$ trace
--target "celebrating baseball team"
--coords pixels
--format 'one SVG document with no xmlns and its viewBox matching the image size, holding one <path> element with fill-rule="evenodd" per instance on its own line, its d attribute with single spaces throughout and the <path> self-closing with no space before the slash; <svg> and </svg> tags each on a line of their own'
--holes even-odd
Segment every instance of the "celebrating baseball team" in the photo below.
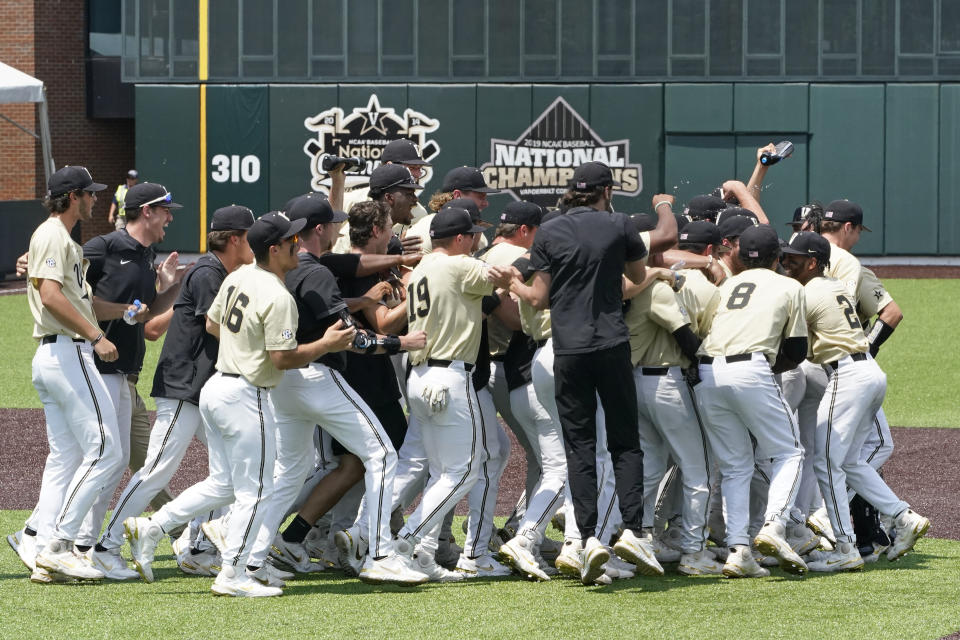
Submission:
<svg viewBox="0 0 960 640">
<path fill-rule="evenodd" d="M 612 207 L 617 173 L 599 161 L 579 165 L 555 209 L 520 200 L 504 206 L 490 242 L 481 215 L 493 190 L 476 167 L 453 168 L 425 209 L 417 200 L 425 161 L 412 141 L 390 141 L 366 185 L 347 190 L 342 163 L 330 169 L 330 194 L 306 193 L 257 218 L 247 206 L 231 205 L 212 212 L 205 256 L 181 266 L 176 251 L 157 264 L 155 249 L 179 206 L 164 185 L 133 180 L 121 196 L 122 228 L 79 245 L 70 236 L 75 223 L 90 220 L 101 185 L 80 165 L 62 168 L 48 180 L 48 219 L 35 230 L 23 262 L 36 342 L 31 378 L 44 407 L 49 447 L 38 502 L 23 529 L 6 537 L 37 583 L 137 579 L 153 582 L 155 549 L 167 536 L 183 573 L 214 577 L 213 594 L 245 597 L 278 596 L 296 575 L 339 569 L 367 583 L 409 585 L 509 576 L 542 582 L 562 574 L 590 586 L 673 570 L 688 576 L 767 577 L 771 565 L 791 574 L 858 570 L 882 556 L 893 562 L 910 551 L 931 525 L 887 486 L 880 470 L 894 448 L 882 405 L 888 382 L 875 357 L 903 316 L 876 276 L 850 253 L 865 227 L 862 208 L 848 199 L 797 207 L 789 234 L 778 234 L 759 203 L 773 145 L 757 150 L 758 165 L 747 184 L 733 179 L 675 213 L 673 195 L 654 195 L 651 214 L 625 215 Z M 503 425 L 515 435 L 527 464 L 524 491 L 503 528 L 494 525 L 494 508 L 512 445 Z M 173 498 L 167 489 L 195 435 L 208 450 L 208 477 Z M 146 346 L 166 334 L 150 391 L 158 410 L 152 428 L 136 386 Z M 464 498 L 468 509 L 460 546 L 452 529 L 454 509 Z M 106 512 L 128 465 L 132 474 L 104 527 Z M 564 535 L 562 543 L 546 536 L 550 523 Z M 121 554 L 127 542 L 134 569 Z"/>
</svg>

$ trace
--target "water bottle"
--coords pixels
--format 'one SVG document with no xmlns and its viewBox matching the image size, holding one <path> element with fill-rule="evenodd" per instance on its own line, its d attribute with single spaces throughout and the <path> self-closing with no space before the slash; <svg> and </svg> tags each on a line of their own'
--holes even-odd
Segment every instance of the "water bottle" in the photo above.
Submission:
<svg viewBox="0 0 960 640">
<path fill-rule="evenodd" d="M 134 319 L 136 315 L 142 307 L 142 302 L 138 299 L 133 300 L 133 305 L 137 307 L 137 311 L 129 310 L 125 311 L 123 317 L 124 321 L 130 325 L 134 325 L 138 322 Z"/>
</svg>

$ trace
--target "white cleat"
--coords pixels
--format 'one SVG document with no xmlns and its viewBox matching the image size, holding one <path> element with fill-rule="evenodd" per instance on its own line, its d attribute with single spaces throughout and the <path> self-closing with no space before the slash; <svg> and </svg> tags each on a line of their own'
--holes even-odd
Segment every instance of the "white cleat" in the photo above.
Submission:
<svg viewBox="0 0 960 640">
<path fill-rule="evenodd" d="M 250 577 L 245 573 L 238 574 L 235 567 L 229 565 L 222 568 L 211 588 L 214 595 L 221 596 L 244 597 L 270 597 L 282 595 L 282 591 L 279 587 L 267 586 Z"/>
<path fill-rule="evenodd" d="M 896 536 L 892 544 L 887 551 L 887 561 L 895 561 L 913 549 L 917 541 L 926 534 L 930 526 L 930 520 L 910 510 L 906 509 L 894 518 L 893 526 L 896 531 Z"/>
<path fill-rule="evenodd" d="M 48 543 L 44 549 L 37 554 L 36 561 L 36 566 L 46 570 L 52 574 L 57 574 L 81 580 L 98 580 L 104 578 L 104 574 L 92 566 L 86 557 L 75 552 L 72 541 L 53 539 Z"/>
<path fill-rule="evenodd" d="M 403 586 L 415 586 L 429 581 L 429 576 L 418 569 L 417 563 L 411 558 L 394 553 L 386 557 L 376 560 L 368 556 L 358 576 L 361 581 L 368 584 L 393 584 Z"/>
<path fill-rule="evenodd" d="M 40 567 L 36 567 L 31 574 L 30 581 L 39 584 L 76 584 L 78 581 L 74 578 L 56 573 L 52 573 Z"/>
<path fill-rule="evenodd" d="M 579 540 L 566 540 L 563 545 L 560 553 L 555 561 L 555 565 L 559 572 L 568 577 L 579 579 L 583 565 L 582 558 L 582 548 Z"/>
<path fill-rule="evenodd" d="M 31 536 L 26 534 L 21 530 L 7 536 L 7 541 L 16 552 L 21 562 L 32 572 L 36 569 L 37 542 L 35 535 Z"/>
<path fill-rule="evenodd" d="M 154 579 L 152 565 L 156 548 L 163 535 L 162 529 L 148 518 L 136 517 L 131 517 L 124 520 L 125 537 L 128 539 L 132 558 L 138 572 L 145 582 L 152 583 Z"/>
<path fill-rule="evenodd" d="M 662 576 L 664 572 L 654 553 L 653 544 L 653 536 L 649 532 L 638 538 L 629 528 L 625 530 L 613 547 L 615 554 L 628 563 L 635 564 L 637 573 L 648 576 Z"/>
<path fill-rule="evenodd" d="M 635 577 L 636 571 L 636 567 L 633 565 L 624 561 L 610 551 L 612 550 L 608 546 L 607 551 L 611 555 L 605 566 L 605 573 L 615 579 L 629 579 Z"/>
<path fill-rule="evenodd" d="M 204 534 L 220 553 L 222 555 L 227 551 L 226 531 L 224 517 L 221 517 L 201 523 L 201 528 Z"/>
<path fill-rule="evenodd" d="M 847 542 L 838 542 L 834 551 L 817 554 L 817 558 L 808 563 L 808 570 L 815 572 L 834 572 L 862 570 L 865 564 L 854 544 Z"/>
<path fill-rule="evenodd" d="M 330 542 L 328 532 L 324 533 L 324 530 L 320 527 L 315 526 L 311 528 L 303 542 L 303 547 L 309 557 L 328 568 L 332 568 L 336 565 L 337 553 L 335 545 Z"/>
<path fill-rule="evenodd" d="M 803 556 L 809 553 L 818 547 L 820 543 L 820 538 L 809 527 L 791 522 L 786 529 L 786 541 L 798 556 Z"/>
<path fill-rule="evenodd" d="M 549 577 L 540 567 L 535 555 L 536 548 L 540 537 L 536 531 L 528 530 L 516 536 L 501 546 L 498 556 L 501 562 L 509 566 L 521 576 L 536 581 L 550 581 Z"/>
<path fill-rule="evenodd" d="M 276 560 L 281 564 L 288 567 L 297 573 L 311 573 L 323 571 L 326 567 L 325 564 L 313 562 L 310 555 L 306 550 L 303 544 L 290 542 L 285 541 L 279 533 L 275 538 L 270 549 L 270 557 Z"/>
<path fill-rule="evenodd" d="M 600 541 L 595 537 L 590 537 L 584 546 L 582 553 L 582 567 L 580 573 L 581 584 L 588 585 L 594 584 L 598 577 L 605 573 L 605 563 L 610 559 L 610 554 Z"/>
<path fill-rule="evenodd" d="M 717 562 L 713 554 L 706 550 L 702 550 L 695 553 L 687 553 L 682 555 L 678 568 L 678 572 L 684 575 L 692 576 L 701 575 L 722 575 L 723 571 L 723 564 Z"/>
<path fill-rule="evenodd" d="M 664 540 L 654 536 L 652 543 L 652 548 L 655 557 L 659 563 L 667 563 L 678 562 L 683 554 L 681 550 L 675 548 L 670 545 Z"/>
<path fill-rule="evenodd" d="M 808 571 L 805 562 L 792 548 L 785 538 L 785 527 L 781 524 L 770 520 L 763 525 L 754 542 L 758 551 L 765 555 L 777 558 L 781 569 L 788 573 L 796 575 L 803 575 Z"/>
<path fill-rule="evenodd" d="M 334 537 L 334 541 L 339 552 L 341 565 L 348 574 L 357 577 L 364 564 L 368 545 L 367 541 L 362 538 L 359 527 L 354 526 L 336 533 Z"/>
<path fill-rule="evenodd" d="M 745 545 L 738 545 L 730 550 L 726 562 L 723 567 L 722 571 L 723 575 L 729 578 L 745 578 L 768 577 L 770 574 L 769 570 L 760 566 L 756 561 L 749 546 Z"/>
<path fill-rule="evenodd" d="M 467 577 L 461 572 L 448 570 L 436 563 L 433 553 L 426 551 L 418 547 L 412 558 L 414 568 L 421 573 L 425 574 L 430 582 L 458 582 L 463 580 Z"/>
<path fill-rule="evenodd" d="M 105 578 L 112 580 L 129 580 L 138 578 L 140 573 L 129 568 L 126 562 L 121 556 L 121 552 L 119 548 L 99 552 L 92 548 L 87 553 L 88 558 L 93 567 L 102 572 Z"/>
<path fill-rule="evenodd" d="M 286 580 L 293 575 L 286 572 L 281 572 L 268 562 L 264 562 L 262 566 L 255 570 L 246 569 L 246 575 L 263 585 L 271 587 L 281 588 L 286 586 Z"/>
<path fill-rule="evenodd" d="M 500 563 L 489 554 L 487 554 L 473 558 L 461 554 L 456 567 L 456 571 L 463 574 L 465 578 L 492 577 L 501 577 L 508 576 L 512 574 L 511 568 Z"/>
<path fill-rule="evenodd" d="M 820 507 L 818 510 L 808 516 L 806 525 L 816 534 L 828 540 L 831 546 L 830 547 L 831 550 L 837 541 L 834 533 L 825 507 Z"/>
<path fill-rule="evenodd" d="M 190 575 L 215 576 L 219 573 L 221 565 L 221 559 L 218 553 L 213 549 L 195 553 L 189 549 L 185 552 L 176 556 L 177 563 L 182 572 Z"/>
</svg>

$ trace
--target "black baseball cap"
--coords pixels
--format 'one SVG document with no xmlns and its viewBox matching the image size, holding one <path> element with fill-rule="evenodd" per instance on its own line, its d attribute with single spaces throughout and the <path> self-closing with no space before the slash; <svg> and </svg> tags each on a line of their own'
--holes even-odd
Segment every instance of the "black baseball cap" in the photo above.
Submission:
<svg viewBox="0 0 960 640">
<path fill-rule="evenodd" d="M 722 238 L 731 238 L 741 236 L 745 230 L 757 225 L 757 221 L 753 218 L 737 215 L 739 216 L 726 217 L 718 227 Z"/>
<path fill-rule="evenodd" d="M 683 230 L 692 220 L 688 215 L 679 213 L 674 213 L 675 220 L 677 225 L 678 232 Z"/>
<path fill-rule="evenodd" d="M 601 162 L 592 161 L 582 164 L 577 167 L 569 184 L 569 188 L 578 191 L 589 191 L 599 186 L 620 186 L 620 183 L 614 179 L 611 169 L 605 164 Z"/>
<path fill-rule="evenodd" d="M 408 165 L 431 166 L 428 162 L 421 157 L 419 150 L 414 142 L 406 138 L 401 138 L 389 142 L 384 148 L 381 157 L 383 163 L 389 162 Z"/>
<path fill-rule="evenodd" d="M 441 192 L 449 193 L 455 190 L 479 192 L 484 193 L 499 193 L 500 189 L 491 188 L 487 184 L 481 171 L 477 167 L 462 166 L 450 170 L 445 176 L 441 188 Z"/>
<path fill-rule="evenodd" d="M 773 227 L 767 224 L 762 224 L 746 228 L 740 236 L 739 245 L 739 254 L 742 259 L 768 259 L 779 255 L 780 247 L 779 237 Z"/>
<path fill-rule="evenodd" d="M 822 235 L 809 231 L 802 231 L 797 233 L 787 245 L 782 247 L 782 252 L 786 254 L 798 255 L 817 258 L 819 265 L 824 266 L 828 265 L 831 252 L 831 248 L 829 243 Z"/>
<path fill-rule="evenodd" d="M 131 169 L 127 171 L 126 177 L 132 179 L 138 179 L 139 177 L 138 171 L 135 169 Z"/>
<path fill-rule="evenodd" d="M 824 208 L 823 220 L 837 222 L 850 222 L 863 228 L 864 230 L 869 232 L 873 230 L 863 225 L 863 212 L 861 207 L 856 203 L 846 200 L 837 200 L 832 202 Z"/>
<path fill-rule="evenodd" d="M 687 215 L 693 220 L 699 220 L 703 219 L 715 221 L 719 212 L 727 208 L 729 203 L 718 197 L 713 195 L 699 195 L 694 197 L 688 202 L 684 212 Z"/>
<path fill-rule="evenodd" d="M 480 233 L 485 229 L 475 224 L 467 210 L 463 208 L 454 206 L 444 206 L 434 217 L 430 225 L 430 238 L 435 239 L 450 237 L 460 234 L 471 234 Z"/>
<path fill-rule="evenodd" d="M 697 244 L 712 245 L 721 250 L 726 250 L 730 249 L 722 244 L 723 236 L 719 227 L 715 224 L 707 220 L 696 220 L 686 225 L 678 235 L 679 245 L 682 247 L 689 244 Z"/>
<path fill-rule="evenodd" d="M 50 197 L 57 197 L 70 192 L 80 189 L 90 192 L 97 192 L 106 189 L 106 185 L 94 182 L 90 173 L 85 167 L 79 166 L 66 166 L 54 173 L 48 181 L 48 192 Z"/>
<path fill-rule="evenodd" d="M 174 209 L 182 208 L 182 205 L 172 201 L 172 194 L 162 185 L 156 183 L 144 182 L 133 186 L 129 188 L 124 199 L 124 206 L 125 210 L 138 209 L 143 206 L 159 206 Z"/>
<path fill-rule="evenodd" d="M 389 190 L 401 188 L 403 189 L 418 190 L 423 188 L 417 183 L 408 169 L 400 164 L 382 164 L 371 173 L 369 185 L 369 192 L 372 197 L 378 197 Z"/>
<path fill-rule="evenodd" d="M 295 199 L 285 213 L 291 221 L 304 218 L 306 227 L 312 228 L 320 224 L 335 222 L 344 222 L 347 218 L 347 214 L 341 211 L 335 211 L 327 198 L 315 193 L 309 193 Z"/>
<path fill-rule="evenodd" d="M 540 226 L 543 215 L 543 209 L 540 205 L 526 201 L 514 201 L 505 206 L 502 212 L 499 219 L 501 223 L 506 223 L 519 225 L 536 226 Z"/>
<path fill-rule="evenodd" d="M 302 218 L 292 221 L 283 213 L 274 211 L 265 214 L 255 221 L 248 231 L 247 238 L 249 244 L 254 253 L 259 253 L 274 245 L 278 244 L 284 239 L 291 237 L 303 230 L 307 222 L 306 218 Z"/>
<path fill-rule="evenodd" d="M 737 206 L 729 207 L 717 213 L 717 216 L 715 222 L 718 226 L 723 224 L 723 221 L 734 216 L 741 216 L 753 219 L 757 223 L 759 223 L 759 219 L 756 213 L 748 209 Z"/>
<path fill-rule="evenodd" d="M 255 219 L 253 212 L 245 206 L 232 204 L 215 210 L 213 214 L 210 229 L 211 231 L 230 230 L 249 230 L 253 224 Z"/>
<path fill-rule="evenodd" d="M 475 201 L 469 198 L 457 198 L 449 201 L 442 206 L 441 210 L 450 207 L 456 207 L 466 209 L 470 215 L 473 222 L 476 224 L 486 227 L 492 226 L 490 224 L 483 221 L 481 215 L 479 208 Z"/>
<path fill-rule="evenodd" d="M 794 210 L 792 220 L 784 224 L 794 226 L 800 226 L 806 221 L 813 209 L 810 205 L 801 205 Z"/>
<path fill-rule="evenodd" d="M 636 214 L 633 214 L 629 216 L 637 232 L 651 231 L 656 228 L 658 222 L 658 218 L 649 214 L 643 213 Z"/>
</svg>

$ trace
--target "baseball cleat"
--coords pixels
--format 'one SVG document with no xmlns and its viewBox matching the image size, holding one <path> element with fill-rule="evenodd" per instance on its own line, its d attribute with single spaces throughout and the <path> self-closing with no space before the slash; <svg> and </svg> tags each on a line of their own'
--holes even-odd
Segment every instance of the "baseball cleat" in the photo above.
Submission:
<svg viewBox="0 0 960 640">
<path fill-rule="evenodd" d="M 288 567 L 297 573 L 310 573 L 322 571 L 326 568 L 324 564 L 312 562 L 310 555 L 306 550 L 303 544 L 284 541 L 281 535 L 277 535 L 274 540 L 269 553 L 271 558 L 275 559 L 281 564 Z"/>
<path fill-rule="evenodd" d="M 303 548 L 311 558 L 328 568 L 334 567 L 337 556 L 336 546 L 329 539 L 328 530 L 325 534 L 320 527 L 315 526 L 311 528 L 303 542 Z"/>
<path fill-rule="evenodd" d="M 497 554 L 502 546 L 512 539 L 517 533 L 506 527 L 502 528 L 496 529 L 492 534 L 487 546 L 492 554 Z"/>
<path fill-rule="evenodd" d="M 194 535 L 196 532 L 192 530 L 192 526 L 185 526 L 179 537 L 172 541 L 171 545 L 174 555 L 177 557 L 190 552 Z"/>
<path fill-rule="evenodd" d="M 20 560 L 31 572 L 35 570 L 36 566 L 35 562 L 37 553 L 36 548 L 36 536 L 27 535 L 22 530 L 8 536 L 7 537 L 8 542 L 17 553 Z"/>
<path fill-rule="evenodd" d="M 926 534 L 930 526 L 930 520 L 910 510 L 906 509 L 894 518 L 894 527 L 896 531 L 896 536 L 887 551 L 887 561 L 895 561 L 913 549 L 917 541 Z"/>
<path fill-rule="evenodd" d="M 787 542 L 798 555 L 803 556 L 809 553 L 818 547 L 820 543 L 820 538 L 810 529 L 804 525 L 795 524 L 791 522 L 786 529 L 786 538 Z"/>
<path fill-rule="evenodd" d="M 72 542 L 58 539 L 53 539 L 47 545 L 36 557 L 36 565 L 52 574 L 57 574 L 82 580 L 98 580 L 104 578 L 104 574 L 92 566 L 87 558 L 74 550 Z"/>
<path fill-rule="evenodd" d="M 154 558 L 156 547 L 163 535 L 162 529 L 148 518 L 136 517 L 131 517 L 124 520 L 125 537 L 128 539 L 132 558 L 138 572 L 145 582 L 152 583 L 154 579 L 152 569 L 152 563 Z"/>
<path fill-rule="evenodd" d="M 30 578 L 31 582 L 42 584 L 76 584 L 78 581 L 74 578 L 57 573 L 52 573 L 40 567 L 36 567 L 32 572 Z"/>
<path fill-rule="evenodd" d="M 495 559 L 490 554 L 486 554 L 472 558 L 465 555 L 461 554 L 456 566 L 456 571 L 463 574 L 465 578 L 489 577 L 502 577 L 511 575 L 512 571 L 509 567 L 502 564 Z"/>
<path fill-rule="evenodd" d="M 809 570 L 815 572 L 833 572 L 862 570 L 865 563 L 854 544 L 847 542 L 838 542 L 835 551 L 818 553 L 816 558 L 807 564 Z"/>
<path fill-rule="evenodd" d="M 862 548 L 858 550 L 865 563 L 875 563 L 881 556 L 885 555 L 890 545 L 882 545 L 876 542 L 873 542 L 867 547 Z"/>
<path fill-rule="evenodd" d="M 222 568 L 211 588 L 214 595 L 221 596 L 244 597 L 270 597 L 282 595 L 282 589 L 264 585 L 243 573 L 239 574 L 234 566 L 229 565 Z"/>
<path fill-rule="evenodd" d="M 722 569 L 722 574 L 729 578 L 769 577 L 770 571 L 762 567 L 756 562 L 750 549 L 747 545 L 738 545 L 729 550 L 727 560 Z"/>
<path fill-rule="evenodd" d="M 610 553 L 610 557 L 605 566 L 605 573 L 614 579 L 627 579 L 635 577 L 637 567 L 622 560 L 608 547 L 607 548 L 608 553 Z"/>
<path fill-rule="evenodd" d="M 466 576 L 460 572 L 448 570 L 441 566 L 435 561 L 434 554 L 430 552 L 418 547 L 413 556 L 413 566 L 417 571 L 426 575 L 429 581 L 434 582 L 456 582 L 464 580 Z"/>
<path fill-rule="evenodd" d="M 769 556 L 775 556 L 779 561 L 780 568 L 788 573 L 796 575 L 803 575 L 807 570 L 806 564 L 787 542 L 784 536 L 785 532 L 784 526 L 777 522 L 769 521 L 764 524 L 754 541 L 757 548 L 762 554 Z"/>
<path fill-rule="evenodd" d="M 357 577 L 364 564 L 368 543 L 362 538 L 359 527 L 354 526 L 336 533 L 334 537 L 334 541 L 339 552 L 341 565 L 347 574 Z"/>
<path fill-rule="evenodd" d="M 618 541 L 614 544 L 613 549 L 617 556 L 629 563 L 636 565 L 636 571 L 642 575 L 653 576 L 662 576 L 664 572 L 654 553 L 653 546 L 653 537 L 651 533 L 647 533 L 638 538 L 630 529 L 625 529 Z"/>
<path fill-rule="evenodd" d="M 581 584 L 588 585 L 593 584 L 600 575 L 604 574 L 605 570 L 604 564 L 609 560 L 610 556 L 609 552 L 596 537 L 590 537 L 587 541 L 582 552 L 582 567 L 580 573 Z"/>
<path fill-rule="evenodd" d="M 826 539 L 830 542 L 831 546 L 836 544 L 836 539 L 825 507 L 821 507 L 812 514 L 808 516 L 806 524 L 814 533 Z"/>
<path fill-rule="evenodd" d="M 23 534 L 23 530 L 18 530 L 13 533 L 6 536 L 6 539 L 9 545 L 13 550 L 19 557 L 19 552 L 20 540 Z"/>
<path fill-rule="evenodd" d="M 512 568 L 517 573 L 523 577 L 537 581 L 550 581 L 549 577 L 540 567 L 535 555 L 536 548 L 539 537 L 537 532 L 528 530 L 516 536 L 501 546 L 498 556 L 501 561 Z"/>
<path fill-rule="evenodd" d="M 402 586 L 414 586 L 429 581 L 429 576 L 417 569 L 416 564 L 412 559 L 394 553 L 376 561 L 368 555 L 358 576 L 361 581 L 368 584 L 394 584 Z"/>
<path fill-rule="evenodd" d="M 581 554 L 581 544 L 579 540 L 566 540 L 555 562 L 556 568 L 564 575 L 574 578 L 579 579 L 583 564 Z"/>
<path fill-rule="evenodd" d="M 655 557 L 659 563 L 667 563 L 678 562 L 683 554 L 681 550 L 669 545 L 663 540 L 655 536 L 653 537 L 652 547 Z"/>
<path fill-rule="evenodd" d="M 544 536 L 538 548 L 539 554 L 542 558 L 552 564 L 558 556 L 563 546 L 561 542 L 548 538 Z"/>
<path fill-rule="evenodd" d="M 190 575 L 215 576 L 220 572 L 221 560 L 219 554 L 214 550 L 210 550 L 195 552 L 189 549 L 187 551 L 176 556 L 177 563 L 182 572 Z"/>
<path fill-rule="evenodd" d="M 222 555 L 226 552 L 227 548 L 226 532 L 225 528 L 224 517 L 221 517 L 201 523 L 201 528 L 204 534 Z"/>
<path fill-rule="evenodd" d="M 119 548 L 107 550 L 99 552 L 94 549 L 89 550 L 86 554 L 92 566 L 104 574 L 105 578 L 113 580 L 127 580 L 139 578 L 139 573 L 129 568 L 125 560 L 121 557 L 121 553 Z"/>
<path fill-rule="evenodd" d="M 695 553 L 684 553 L 679 561 L 678 572 L 684 575 L 692 576 L 701 575 L 722 575 L 723 571 L 723 565 L 716 561 L 713 554 L 706 550 L 702 550 Z"/>
<path fill-rule="evenodd" d="M 271 587 L 281 588 L 286 586 L 286 578 L 283 576 L 292 577 L 292 574 L 285 572 L 281 572 L 268 562 L 264 562 L 264 564 L 256 570 L 246 569 L 246 575 L 263 585 Z"/>
</svg>

